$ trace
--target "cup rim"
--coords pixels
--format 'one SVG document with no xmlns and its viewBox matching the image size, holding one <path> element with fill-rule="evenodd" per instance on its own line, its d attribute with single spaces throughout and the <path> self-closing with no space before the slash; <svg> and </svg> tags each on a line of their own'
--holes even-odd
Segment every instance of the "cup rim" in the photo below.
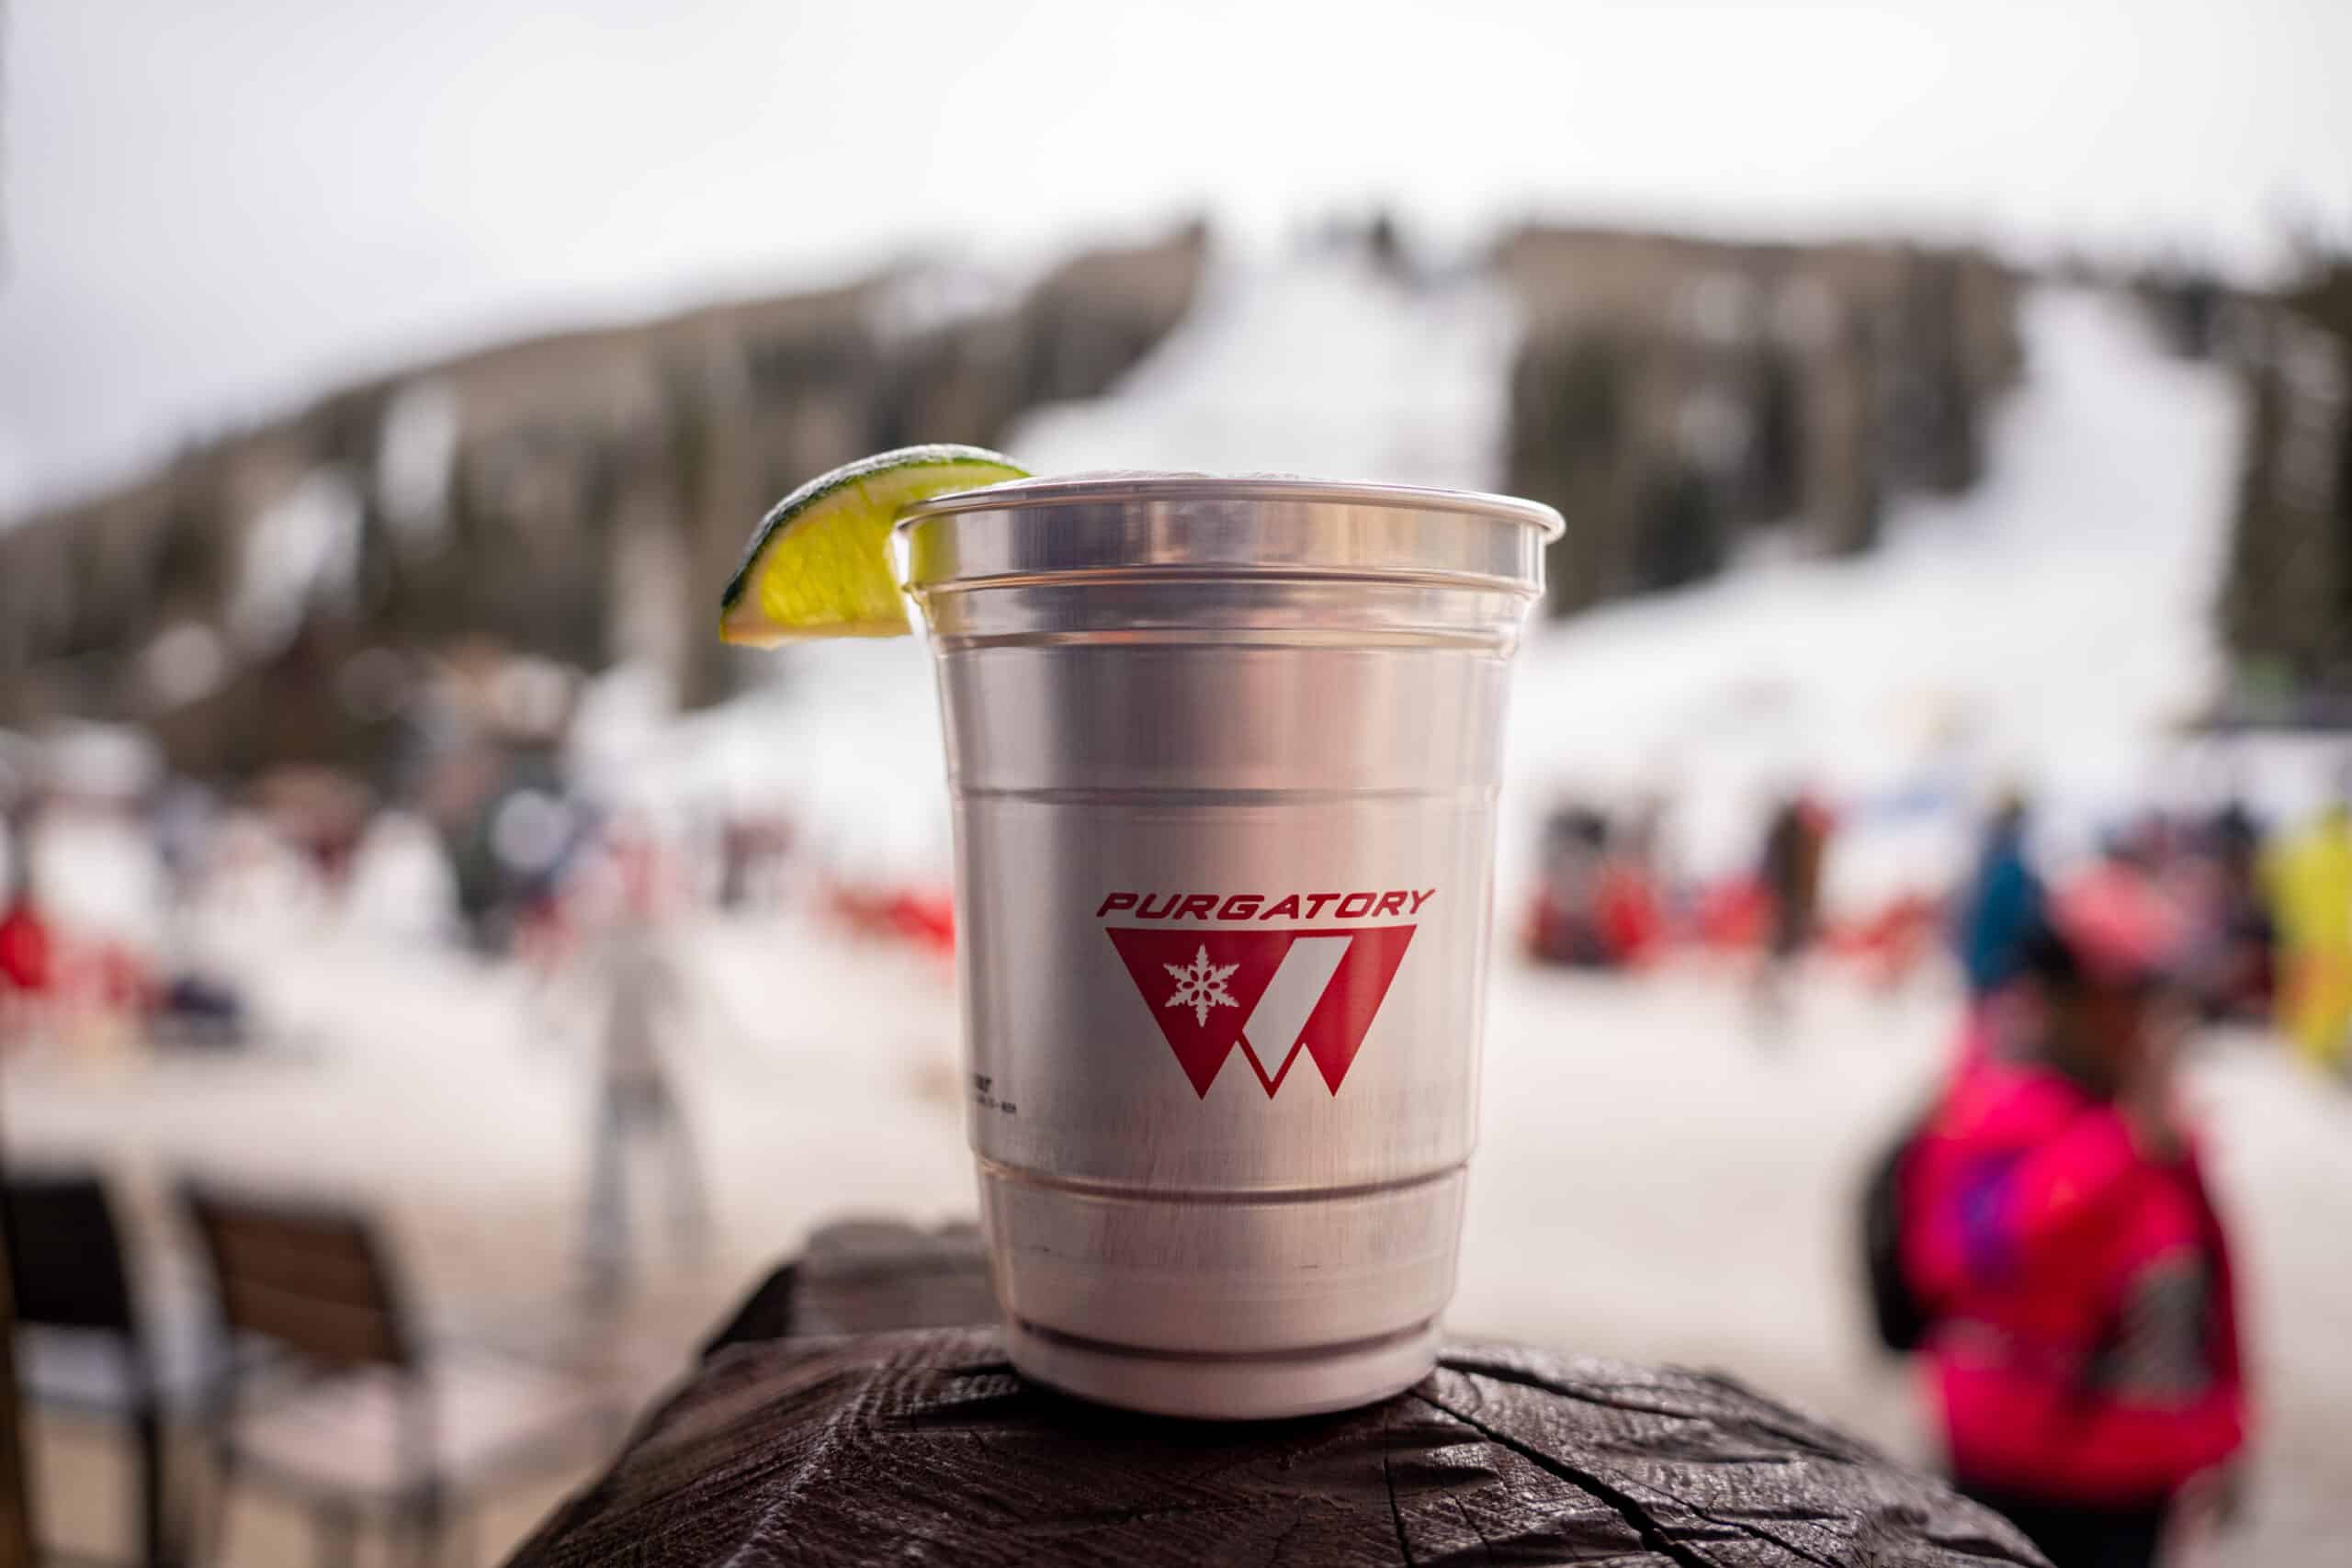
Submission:
<svg viewBox="0 0 2352 1568">
<path fill-rule="evenodd" d="M 901 534 L 927 520 L 978 512 L 1071 505 L 1137 502 L 1252 501 L 1389 508 L 1481 517 L 1532 528 L 1547 542 L 1564 535 L 1566 524 L 1559 511 L 1541 502 L 1498 493 L 1385 482 L 1332 480 L 1282 474 L 1216 475 L 1204 473 L 1120 470 L 1018 479 L 933 497 L 908 508 L 897 525 Z"/>
</svg>

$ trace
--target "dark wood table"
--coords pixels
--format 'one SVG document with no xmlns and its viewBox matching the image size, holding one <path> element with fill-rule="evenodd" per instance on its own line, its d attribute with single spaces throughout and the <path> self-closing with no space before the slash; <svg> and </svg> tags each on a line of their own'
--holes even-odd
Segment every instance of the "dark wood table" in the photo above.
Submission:
<svg viewBox="0 0 2352 1568">
<path fill-rule="evenodd" d="M 754 1293 L 684 1385 L 643 1422 L 609 1472 L 551 1516 L 512 1561 L 520 1568 L 898 1562 L 956 1564 L 1400 1564 L 1565 1563 L 1985 1568 L 2041 1562 L 2007 1522 L 1836 1430 L 1716 1375 L 1476 1343 L 1452 1346 L 1430 1379 L 1392 1401 L 1345 1414 L 1278 1422 L 1220 1425 L 1143 1417 L 1069 1400 L 1021 1381 L 989 1325 L 805 1337 L 787 1332 L 856 1301 L 906 1318 L 908 1299 L 887 1289 L 893 1256 L 883 1231 L 867 1226 L 856 1258 L 820 1243 Z M 968 1311 L 978 1253 L 967 1232 L 925 1237 L 908 1231 L 907 1269 L 937 1311 Z"/>
</svg>

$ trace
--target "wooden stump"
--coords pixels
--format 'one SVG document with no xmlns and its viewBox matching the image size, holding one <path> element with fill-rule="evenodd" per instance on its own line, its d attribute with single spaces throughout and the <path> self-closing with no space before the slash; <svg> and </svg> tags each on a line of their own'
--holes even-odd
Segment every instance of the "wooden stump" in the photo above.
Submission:
<svg viewBox="0 0 2352 1568">
<path fill-rule="evenodd" d="M 1857 1441 L 1716 1376 L 1472 1343 L 1451 1348 L 1431 1378 L 1397 1398 L 1351 1413 L 1281 1422 L 1213 1425 L 1142 1417 L 1067 1400 L 1018 1379 L 993 1328 L 959 1328 L 815 1339 L 720 1343 L 687 1384 L 645 1423 L 607 1475 L 553 1516 L 513 1560 L 517 1567 L 895 1562 L 964 1564 L 1379 1564 L 1575 1563 L 1983 1568 L 2042 1561 L 2007 1522 Z"/>
</svg>

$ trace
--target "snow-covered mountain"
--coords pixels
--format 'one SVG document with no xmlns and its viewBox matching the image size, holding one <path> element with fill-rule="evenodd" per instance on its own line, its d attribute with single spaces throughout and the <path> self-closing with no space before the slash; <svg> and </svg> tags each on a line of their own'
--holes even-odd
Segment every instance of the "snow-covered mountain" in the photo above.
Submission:
<svg viewBox="0 0 2352 1568">
<path fill-rule="evenodd" d="M 1886 880 L 1938 879 L 1986 794 L 2014 784 L 2040 798 L 2057 849 L 2076 848 L 2127 809 L 2224 787 L 2223 760 L 2175 732 L 2211 696 L 2221 657 L 2210 617 L 2222 557 L 2240 410 L 2225 372 L 2166 357 L 2126 302 L 2093 293 L 2042 290 L 2026 307 L 2027 377 L 1997 412 L 1986 480 L 1958 501 L 1901 500 L 1894 505 L 1884 543 L 1869 557 L 1845 561 L 1760 559 L 1699 589 L 1617 605 L 1538 630 L 1521 667 L 1510 756 L 1522 791 L 1554 783 L 1616 797 L 1657 788 L 1679 798 L 1682 849 L 1703 868 L 1742 852 L 1767 793 L 1811 782 L 1848 807 L 1859 853 L 1840 855 L 1850 891 L 1877 893 Z M 2274 779 L 2271 793 L 2291 795 L 2294 780 Z"/>
<path fill-rule="evenodd" d="M 2027 377 L 1996 412 L 1987 479 L 1959 501 L 1898 500 L 1879 550 L 1851 561 L 1758 556 L 1713 583 L 1533 627 L 1519 665 L 1509 756 L 1503 887 L 1545 801 L 1564 790 L 1622 803 L 1654 792 L 1671 801 L 1669 843 L 1685 870 L 1709 874 L 1742 863 L 1768 795 L 1801 782 L 1817 784 L 1846 808 L 1833 894 L 1863 899 L 1947 875 L 1987 794 L 2015 783 L 2040 796 L 2056 849 L 2078 848 L 2136 805 L 2246 787 L 2283 810 L 2307 798 L 2320 761 L 2271 750 L 2247 761 L 2182 738 L 2176 727 L 2207 698 L 2220 665 L 2209 613 L 2222 560 L 2240 410 L 2227 373 L 2165 355 L 2127 301 L 2093 292 L 2043 288 L 2026 307 Z M 1136 466 L 1314 473 L 1478 487 L 1495 485 L 1514 324 L 1508 302 L 1484 282 L 1410 286 L 1343 252 L 1268 265 L 1230 265 L 1212 279 L 1195 312 L 1107 397 L 1038 412 L 1014 444 L 1042 471 Z M 862 644 L 796 652 L 775 685 L 693 721 L 666 773 L 676 788 L 755 799 L 785 787 L 821 824 L 820 836 L 853 863 L 938 867 L 947 844 L 937 727 L 922 649 Z"/>
</svg>

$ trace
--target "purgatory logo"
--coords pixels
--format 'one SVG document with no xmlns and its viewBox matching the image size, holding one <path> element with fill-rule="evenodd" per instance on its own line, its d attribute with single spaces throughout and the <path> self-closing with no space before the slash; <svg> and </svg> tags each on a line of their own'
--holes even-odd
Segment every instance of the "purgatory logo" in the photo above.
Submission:
<svg viewBox="0 0 2352 1568">
<path fill-rule="evenodd" d="M 1158 926 L 1106 926 L 1107 934 L 1196 1094 L 1203 1098 L 1237 1046 L 1270 1099 L 1277 1091 L 1301 1052 L 1312 1058 L 1329 1092 L 1337 1095 L 1415 934 L 1413 924 L 1251 930 L 1262 919 L 1313 919 L 1327 908 L 1342 919 L 1414 914 L 1435 894 L 1432 890 L 1255 896 L 1109 894 L 1097 914 L 1161 921 Z M 1238 930 L 1209 928 L 1209 920 L 1251 923 Z"/>
</svg>

